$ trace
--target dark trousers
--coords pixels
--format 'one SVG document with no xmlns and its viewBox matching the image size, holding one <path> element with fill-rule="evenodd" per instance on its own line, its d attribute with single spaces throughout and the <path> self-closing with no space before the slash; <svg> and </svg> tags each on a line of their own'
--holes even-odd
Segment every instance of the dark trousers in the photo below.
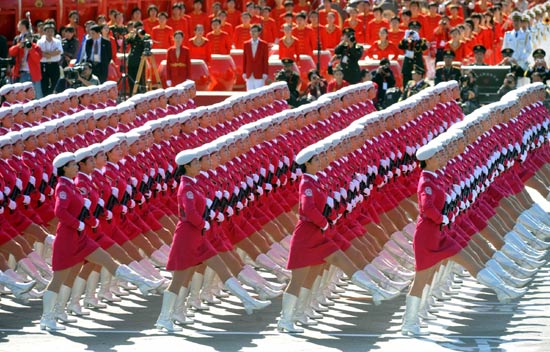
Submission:
<svg viewBox="0 0 550 352">
<path fill-rule="evenodd" d="M 60 77 L 60 68 L 59 63 L 51 62 L 53 63 L 41 63 L 42 78 L 41 85 L 43 96 L 49 95 L 53 93 L 58 81 Z"/>
</svg>

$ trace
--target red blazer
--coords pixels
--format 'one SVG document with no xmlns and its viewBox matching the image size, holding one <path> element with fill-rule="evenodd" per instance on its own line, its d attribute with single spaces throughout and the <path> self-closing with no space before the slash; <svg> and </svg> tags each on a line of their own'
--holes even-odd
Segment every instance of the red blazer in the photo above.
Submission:
<svg viewBox="0 0 550 352">
<path fill-rule="evenodd" d="M 267 42 L 260 39 L 258 39 L 259 41 L 255 56 L 252 55 L 252 51 L 251 40 L 246 41 L 244 44 L 243 66 L 243 70 L 247 78 L 254 74 L 254 78 L 258 79 L 262 78 L 263 74 L 268 74 L 268 64 L 269 50 Z"/>
<path fill-rule="evenodd" d="M 174 46 L 169 48 L 167 52 L 166 75 L 167 80 L 171 80 L 173 86 L 183 82 L 190 77 L 191 61 L 188 47 L 182 46 L 180 50 L 180 54 L 179 58 L 176 58 L 176 47 Z"/>
<path fill-rule="evenodd" d="M 37 44 L 33 43 L 31 49 L 29 49 L 28 54 L 27 60 L 28 62 L 30 75 L 33 82 L 41 81 L 42 78 L 40 61 L 42 57 L 42 50 Z M 19 78 L 20 76 L 20 64 L 23 58 L 25 52 L 24 48 L 20 48 L 18 44 L 11 46 L 9 50 L 9 56 L 16 57 L 16 62 L 13 68 L 12 74 L 14 79 Z"/>
</svg>

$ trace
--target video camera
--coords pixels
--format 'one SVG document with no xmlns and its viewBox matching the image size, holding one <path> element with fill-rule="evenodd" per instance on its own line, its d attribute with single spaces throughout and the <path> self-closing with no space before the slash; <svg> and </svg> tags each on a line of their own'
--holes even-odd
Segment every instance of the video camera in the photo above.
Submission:
<svg viewBox="0 0 550 352">
<path fill-rule="evenodd" d="M 111 26 L 110 29 L 113 34 L 114 37 L 117 38 L 125 36 L 129 33 L 128 28 L 124 26 Z"/>
<path fill-rule="evenodd" d="M 15 59 L 14 57 L 10 57 L 8 58 L 0 58 L 0 69 L 4 69 L 10 66 L 16 65 L 15 64 Z"/>
<path fill-rule="evenodd" d="M 64 75 L 67 80 L 76 80 L 84 70 L 85 69 L 85 65 L 80 64 L 72 67 L 68 67 L 64 68 Z"/>
</svg>

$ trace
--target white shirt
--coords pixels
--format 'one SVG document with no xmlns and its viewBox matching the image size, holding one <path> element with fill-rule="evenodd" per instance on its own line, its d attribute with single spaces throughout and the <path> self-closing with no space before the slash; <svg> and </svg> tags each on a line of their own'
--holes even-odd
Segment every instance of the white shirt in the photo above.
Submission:
<svg viewBox="0 0 550 352">
<path fill-rule="evenodd" d="M 60 62 L 63 51 L 62 44 L 59 39 L 53 38 L 49 41 L 46 38 L 46 36 L 41 37 L 37 43 L 43 52 L 52 52 L 58 50 L 60 54 L 47 58 L 44 55 L 40 61 L 42 63 L 56 63 Z"/>
<path fill-rule="evenodd" d="M 252 53 L 253 57 L 255 57 L 258 46 L 258 44 L 259 40 L 252 40 L 251 43 Z"/>
</svg>

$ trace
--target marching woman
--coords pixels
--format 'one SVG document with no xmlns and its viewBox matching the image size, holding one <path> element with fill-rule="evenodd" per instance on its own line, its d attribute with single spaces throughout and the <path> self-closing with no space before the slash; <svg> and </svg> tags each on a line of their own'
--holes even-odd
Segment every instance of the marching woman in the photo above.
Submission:
<svg viewBox="0 0 550 352">
<path fill-rule="evenodd" d="M 444 149 L 440 144 L 430 143 L 418 149 L 416 156 L 423 170 L 417 187 L 419 214 L 414 234 L 413 243 L 415 262 L 415 278 L 406 299 L 406 308 L 403 320 L 402 335 L 422 335 L 427 333 L 420 330 L 419 309 L 423 295 L 431 282 L 434 273 L 444 261 L 450 260 L 462 266 L 482 284 L 495 291 L 500 301 L 508 301 L 519 297 L 523 292 L 509 287 L 495 274 L 488 269 L 481 266 L 462 247 L 453 237 L 451 233 L 443 229 L 451 221 L 443 212 L 446 196 L 444 185 L 445 180 L 440 170 L 445 166 L 448 160 L 443 153 Z"/>
<path fill-rule="evenodd" d="M 58 182 L 54 193 L 55 201 L 54 211 L 56 216 L 59 220 L 53 245 L 52 263 L 53 277 L 43 296 L 43 313 L 40 323 L 41 330 L 64 330 L 65 326 L 56 325 L 55 313 L 54 309 L 57 302 L 66 302 L 70 291 L 61 288 L 69 277 L 74 278 L 85 260 L 105 267 L 110 273 L 118 278 L 134 283 L 144 294 L 159 287 L 161 283 L 145 279 L 136 273 L 126 265 L 120 265 L 113 261 L 109 255 L 95 242 L 86 235 L 86 228 L 96 228 L 100 222 L 94 217 L 90 215 L 89 209 L 91 201 L 83 198 L 73 181 L 78 172 L 75 155 L 69 152 L 65 152 L 58 155 L 53 161 L 53 166 L 57 170 Z"/>
<path fill-rule="evenodd" d="M 323 212 L 327 201 L 327 191 L 314 175 L 321 170 L 321 162 L 315 145 L 311 145 L 300 152 L 295 159 L 303 174 L 299 187 L 299 219 L 292 236 L 288 260 L 287 269 L 292 270 L 292 278 L 283 296 L 281 317 L 276 328 L 281 332 L 303 332 L 303 329 L 294 327 L 293 319 L 299 295 L 302 287 L 310 274 L 310 270 L 318 270 L 320 265 L 328 263 L 342 269 L 351 279 L 354 284 L 372 293 L 373 301 L 377 304 L 383 300 L 393 298 L 395 294 L 386 291 L 377 286 L 368 276 L 353 263 L 334 241 L 327 236 L 330 224 Z"/>
<path fill-rule="evenodd" d="M 205 196 L 200 189 L 195 178 L 200 172 L 201 166 L 196 148 L 180 152 L 176 157 L 176 162 L 179 166 L 176 175 L 176 179 L 182 174 L 177 196 L 180 220 L 177 225 L 167 264 L 166 269 L 173 272 L 172 280 L 168 288 L 164 293 L 161 312 L 156 323 L 158 329 L 165 329 L 169 332 L 178 331 L 182 328 L 175 327 L 172 321 L 172 312 L 178 296 L 186 297 L 188 292 L 188 284 L 198 266 L 204 263 L 218 274 L 220 278 L 225 284 L 226 288 L 243 302 L 246 311 L 249 315 L 255 310 L 263 309 L 272 302 L 257 300 L 251 297 L 230 272 L 227 265 L 219 255 L 204 233 L 210 229 L 210 224 L 205 220 L 203 215 L 207 209 Z"/>
</svg>

